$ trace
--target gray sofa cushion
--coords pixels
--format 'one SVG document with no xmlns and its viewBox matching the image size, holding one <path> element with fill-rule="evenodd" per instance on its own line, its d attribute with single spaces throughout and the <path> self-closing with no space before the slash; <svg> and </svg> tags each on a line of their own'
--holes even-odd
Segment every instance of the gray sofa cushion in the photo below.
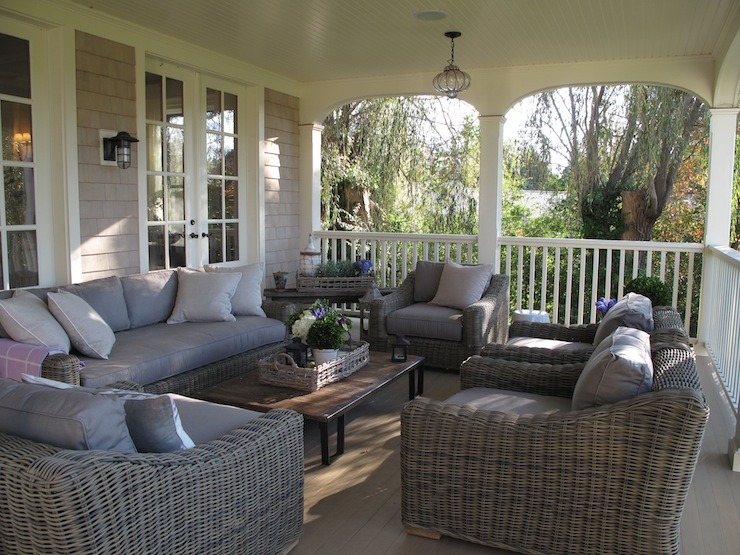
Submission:
<svg viewBox="0 0 740 555">
<path fill-rule="evenodd" d="M 172 396 L 177 407 L 184 430 L 197 445 L 209 442 L 230 432 L 260 417 L 261 413 L 232 406 L 222 405 L 173 394 Z"/>
<path fill-rule="evenodd" d="M 649 334 L 641 330 L 620 326 L 613 334 L 602 341 L 593 352 L 580 375 L 573 392 L 572 404 L 574 411 L 633 398 L 639 394 L 652 391 L 653 369 Z"/>
<path fill-rule="evenodd" d="M 144 385 L 262 346 L 281 341 L 285 338 L 285 325 L 278 320 L 253 316 L 239 316 L 232 322 L 185 323 L 173 326 L 163 323 L 128 330 L 116 333 L 116 342 L 108 360 L 93 359 L 88 357 L 79 357 L 86 365 L 81 371 L 81 384 L 90 387 L 101 387 L 120 380 L 128 380 Z"/>
<path fill-rule="evenodd" d="M 135 453 L 136 449 L 129 434 L 126 424 L 126 415 L 123 404 L 114 398 L 98 396 L 86 392 L 66 389 L 61 390 L 41 385 L 21 383 L 0 377 L 0 432 L 66 449 L 87 450 L 105 450 L 130 453 Z"/>
<path fill-rule="evenodd" d="M 240 266 L 219 266 L 207 265 L 203 267 L 206 272 L 217 273 L 240 273 L 242 276 L 238 284 L 235 292 L 231 299 L 232 313 L 235 315 L 252 315 L 265 317 L 266 315 L 262 307 L 262 291 L 261 286 L 264 273 L 264 264 L 263 262 Z"/>
<path fill-rule="evenodd" d="M 461 391 L 448 398 L 444 403 L 466 405 L 476 408 L 518 415 L 537 414 L 551 414 L 559 412 L 568 412 L 572 409 L 570 399 L 560 397 L 532 394 L 523 392 L 503 390 L 488 388 L 470 388 Z"/>
<path fill-rule="evenodd" d="M 46 303 L 36 296 L 23 290 L 16 290 L 12 298 L 0 300 L 0 320 L 10 337 L 17 342 L 47 347 L 51 349 L 68 353 L 71 346 L 69 337 L 63 328 L 50 312 Z"/>
<path fill-rule="evenodd" d="M 106 322 L 114 332 L 130 329 L 130 323 L 122 286 L 119 277 L 111 277 L 98 279 L 83 283 L 64 286 L 58 289 L 73 293 L 84 299 Z"/>
<path fill-rule="evenodd" d="M 432 304 L 456 308 L 461 310 L 480 300 L 490 281 L 493 271 L 493 265 L 484 265 L 464 266 L 449 260 L 445 265 L 436 295 L 430 302 Z"/>
<path fill-rule="evenodd" d="M 173 270 L 160 270 L 148 273 L 125 276 L 120 278 L 128 313 L 131 329 L 152 324 L 163 322 L 170 316 L 174 307 L 177 293 L 177 272 Z"/>
<path fill-rule="evenodd" d="M 414 277 L 414 301 L 427 303 L 432 300 L 436 294 L 445 264 L 442 262 L 417 261 Z"/>
<path fill-rule="evenodd" d="M 387 317 L 386 325 L 388 333 L 392 335 L 404 335 L 462 342 L 462 312 L 452 308 L 432 305 L 425 303 L 414 303 L 414 304 L 392 312 Z"/>
<path fill-rule="evenodd" d="M 624 326 L 650 332 L 654 330 L 654 323 L 652 311 L 652 304 L 649 298 L 633 292 L 630 292 L 614 305 L 606 314 L 599 324 L 594 339 L 593 345 L 598 346 L 602 341 L 613 333 L 619 326 Z"/>
<path fill-rule="evenodd" d="M 589 343 L 572 342 L 550 339 L 531 337 L 512 337 L 505 343 L 508 346 L 549 349 L 558 352 L 587 351 L 590 352 L 593 350 L 593 345 Z"/>
</svg>

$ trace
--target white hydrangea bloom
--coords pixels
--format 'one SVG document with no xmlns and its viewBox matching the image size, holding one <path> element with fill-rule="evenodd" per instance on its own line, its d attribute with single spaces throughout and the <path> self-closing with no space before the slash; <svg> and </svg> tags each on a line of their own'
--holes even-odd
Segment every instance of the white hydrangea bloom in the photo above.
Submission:
<svg viewBox="0 0 740 555">
<path fill-rule="evenodd" d="M 304 340 L 307 338 L 308 331 L 313 323 L 316 319 L 314 316 L 307 311 L 294 323 L 291 329 L 292 334 Z"/>
</svg>

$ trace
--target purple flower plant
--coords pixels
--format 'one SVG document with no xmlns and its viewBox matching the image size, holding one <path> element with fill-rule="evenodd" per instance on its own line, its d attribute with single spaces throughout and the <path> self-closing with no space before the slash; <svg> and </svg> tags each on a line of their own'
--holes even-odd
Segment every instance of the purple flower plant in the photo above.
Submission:
<svg viewBox="0 0 740 555">
<path fill-rule="evenodd" d="M 367 259 L 362 259 L 364 260 L 359 260 L 354 263 L 356 268 L 359 270 L 361 276 L 367 275 L 371 271 L 373 267 L 373 263 Z"/>
<path fill-rule="evenodd" d="M 608 311 L 611 308 L 617 303 L 617 299 L 612 299 L 606 300 L 605 297 L 601 297 L 596 301 L 595 306 L 596 304 L 597 313 L 603 317 Z"/>
</svg>

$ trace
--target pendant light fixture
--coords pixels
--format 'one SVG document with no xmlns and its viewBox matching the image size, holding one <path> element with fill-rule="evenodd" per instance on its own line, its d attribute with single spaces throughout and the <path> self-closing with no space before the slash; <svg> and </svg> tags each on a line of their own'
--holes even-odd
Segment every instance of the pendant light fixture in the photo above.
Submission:
<svg viewBox="0 0 740 555">
<path fill-rule="evenodd" d="M 471 81 L 470 75 L 458 68 L 454 62 L 454 39 L 460 37 L 462 33 L 455 31 L 445 32 L 445 36 L 449 38 L 451 42 L 451 57 L 448 61 L 448 65 L 433 79 L 433 85 L 436 90 L 450 98 L 456 98 L 459 93 L 469 88 Z"/>
</svg>

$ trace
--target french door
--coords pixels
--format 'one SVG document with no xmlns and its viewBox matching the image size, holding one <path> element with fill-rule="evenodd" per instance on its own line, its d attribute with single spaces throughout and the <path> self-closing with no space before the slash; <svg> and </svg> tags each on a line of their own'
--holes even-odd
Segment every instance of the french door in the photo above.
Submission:
<svg viewBox="0 0 740 555">
<path fill-rule="evenodd" d="M 240 143 L 240 104 L 244 92 L 242 87 L 211 77 L 173 67 L 153 60 L 147 63 L 146 82 L 146 233 L 149 270 L 238 261 L 243 258 L 240 236 L 245 230 L 241 220 L 244 211 L 244 174 L 245 158 Z"/>
</svg>

